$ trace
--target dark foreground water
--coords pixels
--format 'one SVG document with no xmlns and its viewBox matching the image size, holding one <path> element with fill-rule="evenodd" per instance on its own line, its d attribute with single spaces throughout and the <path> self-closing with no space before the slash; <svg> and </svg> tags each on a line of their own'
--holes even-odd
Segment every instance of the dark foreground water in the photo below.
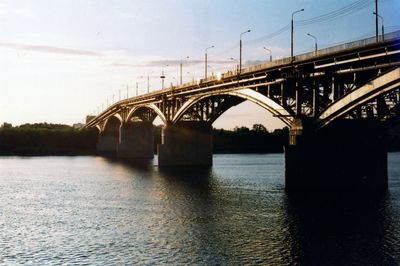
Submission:
<svg viewBox="0 0 400 266">
<path fill-rule="evenodd" d="M 356 200 L 349 203 L 336 199 L 329 202 L 299 203 L 297 199 L 287 196 L 284 191 L 283 158 L 282 154 L 266 155 L 214 155 L 214 167 L 208 170 L 162 170 L 155 166 L 145 168 L 135 167 L 98 157 L 0 157 L 0 264 L 48 264 L 88 264 L 105 265 L 138 264 L 239 265 L 248 264 L 283 265 L 398 265 L 400 261 L 400 153 L 392 153 L 389 157 L 389 192 L 381 198 Z"/>
</svg>

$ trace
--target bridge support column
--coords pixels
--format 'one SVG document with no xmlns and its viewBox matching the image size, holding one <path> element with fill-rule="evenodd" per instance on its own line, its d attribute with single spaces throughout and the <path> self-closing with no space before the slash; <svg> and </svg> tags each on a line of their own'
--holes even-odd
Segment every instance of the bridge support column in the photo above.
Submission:
<svg viewBox="0 0 400 266">
<path fill-rule="evenodd" d="M 98 139 L 98 141 L 96 147 L 98 152 L 104 154 L 108 155 L 115 156 L 116 154 L 118 143 L 118 131 L 117 131 L 111 130 L 113 131 L 105 131 L 100 133 Z"/>
<path fill-rule="evenodd" d="M 387 165 L 386 132 L 381 125 L 373 121 L 342 120 L 335 122 L 316 133 L 312 129 L 312 122 L 298 119 L 294 124 L 290 133 L 289 145 L 285 146 L 285 186 L 288 191 L 317 190 L 334 190 L 356 192 L 370 192 L 387 190 Z"/>
<path fill-rule="evenodd" d="M 117 155 L 118 158 L 131 159 L 150 159 L 154 157 L 154 143 L 153 126 L 151 122 L 130 122 L 128 123 L 123 123 L 120 128 L 119 142 L 118 146 Z"/>
<path fill-rule="evenodd" d="M 162 129 L 162 143 L 158 147 L 158 162 L 160 166 L 191 166 L 212 165 L 212 127 L 208 122 L 190 121 L 182 121 L 172 125 L 168 125 Z"/>
</svg>

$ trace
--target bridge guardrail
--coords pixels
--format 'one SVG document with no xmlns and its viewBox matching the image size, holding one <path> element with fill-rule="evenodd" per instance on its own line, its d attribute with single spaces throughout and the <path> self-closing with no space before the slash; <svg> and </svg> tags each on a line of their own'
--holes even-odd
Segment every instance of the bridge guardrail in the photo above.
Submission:
<svg viewBox="0 0 400 266">
<path fill-rule="evenodd" d="M 294 56 L 296 63 L 314 58 L 352 49 L 359 47 L 363 47 L 377 43 L 375 36 L 369 38 L 342 44 L 318 50 L 316 55 L 315 51 Z M 181 91 L 189 90 L 195 86 L 199 86 L 202 84 L 210 82 L 216 82 L 220 80 L 217 76 L 211 76 L 206 79 L 202 79 L 167 88 L 160 90 L 156 90 L 150 93 L 136 97 L 119 101 L 108 107 L 107 109 L 113 108 L 118 106 L 121 104 L 129 104 L 130 101 L 140 101 L 166 93 L 173 93 L 174 90 Z M 267 62 L 245 68 L 240 71 L 241 75 L 278 66 L 284 66 L 292 63 L 291 57 L 278 59 L 271 62 Z M 385 39 L 384 43 L 400 39 L 400 31 L 394 31 L 384 35 Z M 230 70 L 221 74 L 222 79 L 234 77 L 238 76 L 238 71 Z M 101 116 L 108 111 L 106 109 L 96 117 Z"/>
<path fill-rule="evenodd" d="M 317 51 L 317 56 L 327 55 L 341 51 L 343 51 L 354 48 L 361 47 L 377 43 L 375 36 L 365 39 L 351 42 L 347 43 L 341 44 L 327 48 L 321 49 Z M 243 74 L 255 71 L 262 69 L 280 65 L 291 64 L 291 57 L 286 58 L 275 60 L 271 62 L 268 62 L 242 69 L 241 73 Z M 316 56 L 315 51 L 310 52 L 294 56 L 296 62 L 307 60 L 312 58 Z M 400 31 L 394 31 L 384 35 L 385 39 L 385 42 L 400 39 Z"/>
</svg>

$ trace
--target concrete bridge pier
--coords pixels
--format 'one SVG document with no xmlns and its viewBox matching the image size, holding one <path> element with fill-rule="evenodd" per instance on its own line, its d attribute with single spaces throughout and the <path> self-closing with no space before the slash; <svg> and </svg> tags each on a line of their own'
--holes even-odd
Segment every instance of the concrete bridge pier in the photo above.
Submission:
<svg viewBox="0 0 400 266">
<path fill-rule="evenodd" d="M 108 131 L 105 131 L 100 133 L 98 137 L 97 147 L 97 151 L 102 154 L 113 156 L 117 155 L 116 154 L 119 139 L 117 130 L 112 130 Z"/>
<path fill-rule="evenodd" d="M 162 143 L 158 147 L 158 164 L 161 166 L 203 166 L 212 165 L 212 125 L 206 122 L 194 121 L 180 121 L 172 125 L 170 124 L 163 128 L 162 135 Z"/>
<path fill-rule="evenodd" d="M 353 120 L 339 120 L 316 132 L 313 129 L 312 121 L 298 119 L 294 124 L 290 132 L 289 143 L 285 148 L 285 185 L 287 190 L 300 192 L 309 190 L 330 191 L 369 192 L 378 192 L 386 190 L 388 185 L 387 172 L 386 130 L 377 121 Z"/>
<path fill-rule="evenodd" d="M 151 122 L 130 122 L 121 124 L 119 132 L 119 140 L 117 152 L 117 157 L 125 159 L 150 159 L 154 157 L 154 143 L 153 126 Z"/>
</svg>

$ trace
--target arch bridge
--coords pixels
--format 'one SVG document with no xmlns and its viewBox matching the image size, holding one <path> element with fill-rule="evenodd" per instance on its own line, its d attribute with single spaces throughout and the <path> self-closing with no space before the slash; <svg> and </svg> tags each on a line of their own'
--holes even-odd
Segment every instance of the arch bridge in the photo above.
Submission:
<svg viewBox="0 0 400 266">
<path fill-rule="evenodd" d="M 350 187 L 355 184 L 369 187 L 386 186 L 387 180 L 386 151 L 384 143 L 385 128 L 395 123 L 400 113 L 400 31 L 385 34 L 384 41 L 376 42 L 375 38 L 369 38 L 287 58 L 252 66 L 239 70 L 229 71 L 217 77 L 213 76 L 199 81 L 171 87 L 143 95 L 122 100 L 112 105 L 95 117 L 88 117 L 86 128 L 97 127 L 99 131 L 98 151 L 116 154 L 119 158 L 152 158 L 154 153 L 152 121 L 158 116 L 163 123 L 162 142 L 158 148 L 158 157 L 159 165 L 212 165 L 212 123 L 228 109 L 246 100 L 253 102 L 283 121 L 290 129 L 289 144 L 285 148 L 285 171 L 287 188 L 323 186 L 331 187 L 348 182 Z M 320 177 L 334 174 L 335 178 L 322 178 Z M 353 176 L 346 180 L 344 176 Z"/>
</svg>

